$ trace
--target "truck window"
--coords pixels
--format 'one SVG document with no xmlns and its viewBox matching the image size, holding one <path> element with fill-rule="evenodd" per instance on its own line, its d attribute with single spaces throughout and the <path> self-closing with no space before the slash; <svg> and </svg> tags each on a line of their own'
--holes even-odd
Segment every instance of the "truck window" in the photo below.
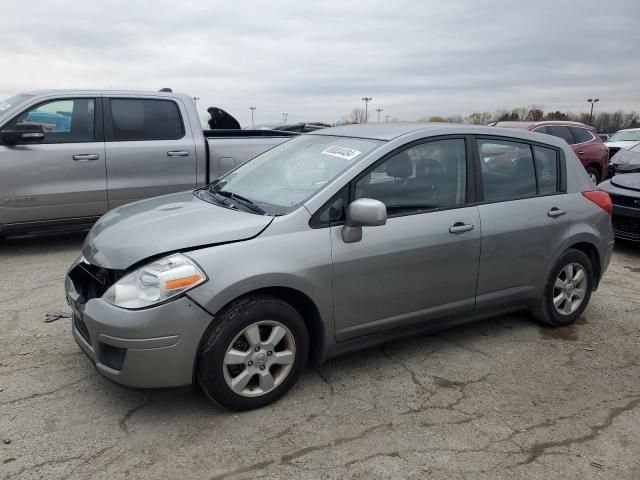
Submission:
<svg viewBox="0 0 640 480">
<path fill-rule="evenodd" d="M 107 140 L 116 141 L 170 140 L 176 140 L 184 137 L 184 130 L 179 110 L 175 102 L 168 100 L 142 99 L 110 99 L 111 122 L 107 129 Z"/>
<path fill-rule="evenodd" d="M 34 123 L 42 125 L 45 132 L 45 139 L 38 143 L 70 143 L 93 142 L 95 138 L 95 100 L 91 98 L 82 98 L 80 99 L 72 99 L 56 100 L 40 104 L 20 114 L 4 128 L 10 128 L 17 124 L 24 123 Z"/>
</svg>

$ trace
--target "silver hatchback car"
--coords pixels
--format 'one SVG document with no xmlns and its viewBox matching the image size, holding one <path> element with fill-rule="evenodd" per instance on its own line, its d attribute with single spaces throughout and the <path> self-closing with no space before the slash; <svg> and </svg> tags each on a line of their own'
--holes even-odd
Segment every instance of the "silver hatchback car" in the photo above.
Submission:
<svg viewBox="0 0 640 480">
<path fill-rule="evenodd" d="M 507 312 L 530 309 L 539 320 L 558 326 L 571 324 L 582 314 L 608 265 L 612 251 L 611 200 L 606 192 L 596 191 L 581 164 L 565 141 L 548 135 L 495 128 L 439 124 L 378 124 L 337 127 L 304 135 L 269 150 L 206 187 L 129 204 L 110 211 L 96 223 L 86 238 L 80 258 L 71 266 L 66 279 L 66 294 L 73 311 L 73 336 L 103 375 L 117 382 L 134 387 L 170 387 L 198 384 L 211 399 L 226 407 L 241 410 L 263 406 L 281 397 L 297 380 L 308 361 L 319 363 L 330 357 L 391 340 Z"/>
</svg>

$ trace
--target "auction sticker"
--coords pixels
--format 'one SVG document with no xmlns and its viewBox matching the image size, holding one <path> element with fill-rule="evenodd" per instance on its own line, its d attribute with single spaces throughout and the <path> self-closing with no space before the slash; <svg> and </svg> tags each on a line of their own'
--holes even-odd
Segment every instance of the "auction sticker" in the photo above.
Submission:
<svg viewBox="0 0 640 480">
<path fill-rule="evenodd" d="M 12 107 L 11 106 L 9 103 L 5 102 L 0 102 L 0 111 L 3 111 L 8 109 Z"/>
<path fill-rule="evenodd" d="M 347 160 L 351 160 L 363 152 L 357 150 L 339 146 L 331 146 L 320 153 L 340 158 Z"/>
</svg>

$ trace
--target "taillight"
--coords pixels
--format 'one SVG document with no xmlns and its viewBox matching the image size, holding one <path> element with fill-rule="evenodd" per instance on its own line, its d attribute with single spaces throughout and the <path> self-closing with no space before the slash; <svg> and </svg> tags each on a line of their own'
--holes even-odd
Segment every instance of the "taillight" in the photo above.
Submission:
<svg viewBox="0 0 640 480">
<path fill-rule="evenodd" d="M 611 216 L 613 209 L 613 205 L 610 196 L 607 192 L 599 190 L 595 190 L 593 191 L 586 191 L 582 192 L 582 195 L 589 200 L 597 205 L 605 211 Z"/>
</svg>

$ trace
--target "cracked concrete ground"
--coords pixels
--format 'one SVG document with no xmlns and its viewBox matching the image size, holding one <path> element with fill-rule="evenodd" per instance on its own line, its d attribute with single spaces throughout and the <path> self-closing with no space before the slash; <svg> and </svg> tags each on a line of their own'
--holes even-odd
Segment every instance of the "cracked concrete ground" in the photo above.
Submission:
<svg viewBox="0 0 640 480">
<path fill-rule="evenodd" d="M 85 479 L 144 478 L 219 479 L 266 478 L 332 479 L 413 478 L 417 479 L 514 478 L 640 478 L 640 248 L 627 244 L 617 245 L 611 266 L 584 315 L 576 325 L 563 329 L 543 328 L 525 314 L 510 315 L 349 355 L 307 371 L 297 386 L 280 402 L 258 411 L 232 414 L 209 403 L 199 391 L 160 390 L 144 391 L 120 387 L 97 374 L 71 338 L 69 319 L 44 324 L 46 312 L 68 311 L 63 292 L 63 278 L 67 267 L 78 254 L 82 238 L 66 237 L 1 242 L 0 248 L 0 479 Z"/>
</svg>

